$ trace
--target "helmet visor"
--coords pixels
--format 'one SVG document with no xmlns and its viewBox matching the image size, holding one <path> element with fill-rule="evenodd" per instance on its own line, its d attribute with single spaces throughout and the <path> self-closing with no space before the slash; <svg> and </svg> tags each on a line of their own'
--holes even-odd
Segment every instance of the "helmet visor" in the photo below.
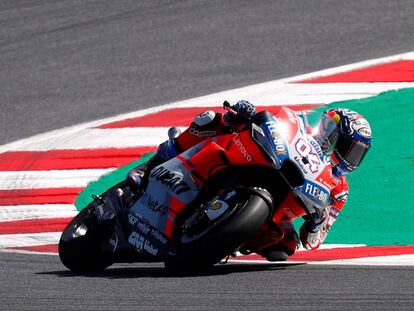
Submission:
<svg viewBox="0 0 414 311">
<path fill-rule="evenodd" d="M 320 139 L 321 145 L 323 152 L 331 152 L 336 143 L 338 134 L 337 123 L 328 113 L 324 113 L 321 118 L 321 119 L 318 130 Z"/>
<path fill-rule="evenodd" d="M 357 167 L 361 163 L 367 152 L 369 148 L 369 146 L 361 142 L 355 141 L 349 136 L 345 136 L 340 134 L 337 139 L 335 149 L 346 163 L 352 166 Z"/>
</svg>

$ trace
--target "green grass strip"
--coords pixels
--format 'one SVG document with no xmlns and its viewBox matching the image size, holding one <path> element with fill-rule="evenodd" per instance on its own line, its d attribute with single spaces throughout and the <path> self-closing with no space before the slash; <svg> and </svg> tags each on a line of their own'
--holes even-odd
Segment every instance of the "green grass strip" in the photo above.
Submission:
<svg viewBox="0 0 414 311">
<path fill-rule="evenodd" d="M 343 107 L 356 111 L 365 116 L 371 125 L 373 134 L 372 146 L 359 169 L 348 176 L 350 188 L 348 201 L 331 230 L 325 242 L 332 243 L 360 243 L 370 245 L 391 245 L 414 244 L 414 194 L 413 190 L 414 174 L 414 88 L 400 90 L 383 93 L 377 96 L 364 99 L 339 102 L 320 108 L 309 116 L 310 123 L 315 123 L 322 111 L 335 107 Z"/>
<path fill-rule="evenodd" d="M 141 158 L 117 169 L 108 174 L 101 177 L 96 181 L 89 183 L 88 185 L 78 196 L 75 203 L 76 208 L 80 211 L 89 204 L 92 200 L 92 196 L 93 194 L 97 195 L 101 194 L 114 185 L 118 183 L 126 178 L 128 172 L 132 169 L 148 161 L 156 153 L 150 153 L 145 155 Z"/>
</svg>

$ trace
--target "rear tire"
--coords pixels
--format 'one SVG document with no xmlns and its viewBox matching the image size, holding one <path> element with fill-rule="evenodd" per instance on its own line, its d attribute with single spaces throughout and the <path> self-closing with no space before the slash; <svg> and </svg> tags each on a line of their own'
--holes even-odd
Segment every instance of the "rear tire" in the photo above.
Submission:
<svg viewBox="0 0 414 311">
<path fill-rule="evenodd" d="M 177 231 L 173 240 L 173 247 L 167 254 L 164 260 L 166 269 L 170 272 L 198 272 L 207 269 L 227 256 L 232 254 L 266 221 L 271 213 L 271 198 L 266 190 L 255 188 L 250 189 L 243 189 L 244 193 L 240 192 L 236 201 L 229 209 L 229 213 L 226 213 L 220 217 L 219 221 L 213 224 L 208 224 L 205 229 L 205 233 L 196 237 L 196 239 L 188 243 L 179 242 L 183 239 L 183 232 Z M 185 218 L 190 219 L 195 214 L 201 211 L 195 211 Z"/>
</svg>

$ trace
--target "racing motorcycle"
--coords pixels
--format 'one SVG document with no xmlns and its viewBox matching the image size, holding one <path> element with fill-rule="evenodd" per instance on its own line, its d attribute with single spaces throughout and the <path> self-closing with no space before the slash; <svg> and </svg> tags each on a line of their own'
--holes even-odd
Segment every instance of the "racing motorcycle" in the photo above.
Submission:
<svg viewBox="0 0 414 311">
<path fill-rule="evenodd" d="M 153 168 L 149 173 L 145 190 L 138 189 L 127 179 L 98 196 L 93 196 L 93 201 L 81 211 L 68 225 L 63 232 L 59 244 L 59 253 L 62 263 L 72 271 L 92 271 L 101 270 L 116 262 L 163 262 L 169 271 L 190 271 L 206 269 L 239 251 L 245 254 L 255 250 L 248 248 L 261 226 L 273 222 L 279 227 L 279 240 L 284 239 L 283 224 L 301 216 L 319 214 L 330 204 L 331 166 L 323 158 L 322 151 L 318 144 L 309 134 L 305 115 L 284 107 L 276 114 L 265 111 L 259 112 L 251 118 L 244 130 L 209 138 L 171 159 Z"/>
</svg>

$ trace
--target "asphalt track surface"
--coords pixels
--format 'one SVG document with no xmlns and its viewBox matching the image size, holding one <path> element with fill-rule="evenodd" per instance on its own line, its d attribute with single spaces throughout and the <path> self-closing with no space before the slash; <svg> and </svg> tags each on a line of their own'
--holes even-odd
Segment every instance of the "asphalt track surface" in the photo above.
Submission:
<svg viewBox="0 0 414 311">
<path fill-rule="evenodd" d="M 82 1 L 33 1 L 1 0 L 0 8 L 0 145 L 46 131 L 122 113 L 233 88 L 365 60 L 414 50 L 414 4 L 412 0 L 340 1 Z M 215 267 L 208 275 L 185 277 L 168 277 L 159 264 L 116 265 L 105 273 L 86 276 L 74 275 L 65 270 L 56 256 L 46 256 L 0 253 L 0 310 L 81 309 L 85 310 L 170 309 L 203 310 L 230 309 L 313 310 L 414 310 L 414 267 L 356 267 L 289 265 L 227 265 Z"/>
</svg>

